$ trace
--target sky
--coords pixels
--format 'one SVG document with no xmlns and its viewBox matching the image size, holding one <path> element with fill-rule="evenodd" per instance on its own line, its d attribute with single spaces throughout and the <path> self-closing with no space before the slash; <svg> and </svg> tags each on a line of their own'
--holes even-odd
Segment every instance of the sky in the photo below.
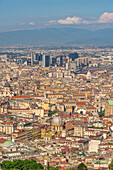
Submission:
<svg viewBox="0 0 113 170">
<path fill-rule="evenodd" d="M 51 27 L 57 28 L 58 27 L 68 27 L 83 28 L 92 30 L 108 28 L 113 28 L 113 0 L 0 0 L 0 32 L 12 31 L 19 30 L 30 30 Z"/>
</svg>

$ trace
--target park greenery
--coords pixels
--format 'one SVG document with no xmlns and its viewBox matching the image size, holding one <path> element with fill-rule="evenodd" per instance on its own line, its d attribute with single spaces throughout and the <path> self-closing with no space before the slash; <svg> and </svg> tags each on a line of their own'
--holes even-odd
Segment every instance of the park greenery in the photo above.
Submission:
<svg viewBox="0 0 113 170">
<path fill-rule="evenodd" d="M 1 163 L 0 164 L 1 169 L 4 170 L 42 170 L 45 168 L 39 163 L 38 163 L 33 159 L 30 160 L 26 159 L 24 160 L 20 160 L 8 161 L 4 161 Z M 80 163 L 77 168 L 77 170 L 88 170 L 86 165 L 84 163 Z M 60 168 L 53 167 L 48 164 L 50 163 L 48 163 L 46 168 L 44 169 L 47 170 L 57 170 Z M 110 167 L 111 169 L 109 170 L 113 170 L 113 160 L 110 165 Z M 74 168 L 70 168 L 69 170 L 74 170 Z"/>
<path fill-rule="evenodd" d="M 77 170 L 88 170 L 87 166 L 83 163 L 80 163 L 77 168 Z"/>
<path fill-rule="evenodd" d="M 111 164 L 109 166 L 109 170 L 113 170 L 113 160 L 112 158 Z"/>
<path fill-rule="evenodd" d="M 26 159 L 24 160 L 20 160 L 8 161 L 4 161 L 1 163 L 0 164 L 1 169 L 4 170 L 42 170 L 45 168 L 39 163 L 38 163 L 33 159 L 30 160 Z M 60 169 L 55 167 L 49 166 L 49 162 L 47 166 L 45 169 L 46 170 L 57 170 Z"/>
<path fill-rule="evenodd" d="M 57 170 L 60 168 L 50 166 L 49 163 L 48 163 L 46 168 L 45 168 L 39 163 L 38 163 L 33 159 L 30 160 L 26 159 L 24 160 L 20 160 L 8 161 L 4 161 L 1 163 L 0 164 L 0 168 L 3 170 L 45 170 L 43 169 L 48 170 Z M 87 166 L 83 163 L 80 163 L 77 168 L 76 170 L 88 170 Z M 113 170 L 113 159 L 109 166 L 109 170 Z M 74 168 L 70 168 L 69 170 L 74 170 Z"/>
<path fill-rule="evenodd" d="M 1 163 L 0 164 L 2 170 L 41 170 L 45 168 L 39 163 L 38 163 L 33 159 L 29 160 L 27 159 L 25 160 L 20 160 L 8 161 L 4 161 Z"/>
<path fill-rule="evenodd" d="M 58 112 L 56 111 L 50 111 L 49 109 L 49 116 L 51 116 L 56 113 Z"/>
</svg>

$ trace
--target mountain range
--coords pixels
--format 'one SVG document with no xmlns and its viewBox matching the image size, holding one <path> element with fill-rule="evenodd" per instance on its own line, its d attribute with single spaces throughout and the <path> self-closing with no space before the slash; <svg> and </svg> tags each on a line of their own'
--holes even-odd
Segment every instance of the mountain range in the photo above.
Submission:
<svg viewBox="0 0 113 170">
<path fill-rule="evenodd" d="M 113 29 L 106 29 L 93 31 L 85 29 L 69 28 L 42 28 L 44 29 L 30 30 L 22 30 L 18 31 L 2 32 L 0 34 L 0 46 L 5 45 L 37 45 L 35 46 L 42 45 L 52 45 L 50 46 L 59 45 L 100 45 L 113 45 Z"/>
</svg>

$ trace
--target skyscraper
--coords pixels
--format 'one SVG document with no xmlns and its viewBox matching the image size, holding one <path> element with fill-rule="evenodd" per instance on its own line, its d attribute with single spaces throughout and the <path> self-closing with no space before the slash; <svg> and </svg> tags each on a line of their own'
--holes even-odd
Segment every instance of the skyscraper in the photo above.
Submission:
<svg viewBox="0 0 113 170">
<path fill-rule="evenodd" d="M 36 56 L 35 59 L 39 64 L 39 61 L 42 61 L 42 54 L 40 53 L 38 53 L 34 56 Z"/>
<path fill-rule="evenodd" d="M 56 62 L 56 58 L 52 58 L 52 66 L 54 66 Z"/>
<path fill-rule="evenodd" d="M 31 65 L 35 64 L 34 63 L 34 55 L 35 54 L 31 53 Z"/>
<path fill-rule="evenodd" d="M 58 66 L 63 66 L 63 56 L 61 55 L 62 56 L 57 56 L 57 60 Z"/>
<path fill-rule="evenodd" d="M 70 59 L 71 57 L 72 61 L 73 61 L 79 57 L 78 53 L 74 52 L 75 53 L 70 53 L 69 56 Z"/>
<path fill-rule="evenodd" d="M 63 66 L 63 56 L 60 56 L 60 66 Z"/>
<path fill-rule="evenodd" d="M 43 66 L 45 67 L 49 67 L 50 65 L 50 56 L 48 55 L 43 55 Z"/>
</svg>

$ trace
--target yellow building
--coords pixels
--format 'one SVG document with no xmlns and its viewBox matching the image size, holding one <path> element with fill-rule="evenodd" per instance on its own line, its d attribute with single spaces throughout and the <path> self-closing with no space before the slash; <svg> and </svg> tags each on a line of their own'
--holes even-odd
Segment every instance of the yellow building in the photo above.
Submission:
<svg viewBox="0 0 113 170">
<path fill-rule="evenodd" d="M 56 93 L 54 94 L 46 94 L 46 97 L 50 99 L 53 98 L 63 98 L 64 96 L 64 94 L 60 93 Z"/>
<path fill-rule="evenodd" d="M 9 122 L 2 122 L 4 123 L 0 123 L 0 132 L 8 134 L 12 134 L 16 129 L 17 127 L 17 123 Z"/>
<path fill-rule="evenodd" d="M 113 100 L 109 100 L 106 102 L 105 111 L 105 116 L 108 116 L 113 115 Z"/>
<path fill-rule="evenodd" d="M 50 110 L 49 103 L 42 102 L 42 109 L 46 110 Z"/>
</svg>

